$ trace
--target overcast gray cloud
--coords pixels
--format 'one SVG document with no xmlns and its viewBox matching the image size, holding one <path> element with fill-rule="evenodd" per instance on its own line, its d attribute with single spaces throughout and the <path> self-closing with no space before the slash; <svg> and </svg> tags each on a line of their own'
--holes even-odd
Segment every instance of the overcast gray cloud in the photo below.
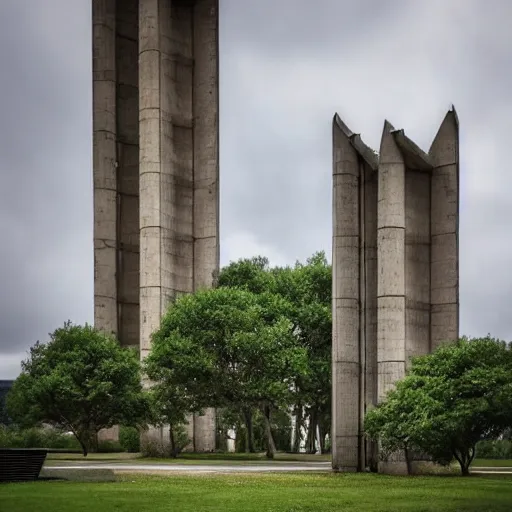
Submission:
<svg viewBox="0 0 512 512">
<path fill-rule="evenodd" d="M 512 34 L 510 30 L 512 3 L 508 0 L 360 0 L 354 3 L 343 0 L 221 0 L 221 262 L 258 254 L 268 255 L 274 264 L 291 263 L 321 249 L 330 254 L 331 220 L 331 120 L 334 110 L 371 145 L 377 149 L 384 117 L 405 130 L 426 150 L 451 102 L 456 105 L 461 123 L 461 328 L 464 333 L 512 338 L 508 301 L 512 296 L 512 274 L 509 270 L 512 248 L 508 211 L 512 177 L 507 167 L 512 121 Z M 0 378 L 15 377 L 28 347 L 68 318 L 76 322 L 93 321 L 93 296 L 91 124 L 90 0 L 1 0 L 0 5 L 0 205 L 2 245 L 0 251 Z"/>
</svg>

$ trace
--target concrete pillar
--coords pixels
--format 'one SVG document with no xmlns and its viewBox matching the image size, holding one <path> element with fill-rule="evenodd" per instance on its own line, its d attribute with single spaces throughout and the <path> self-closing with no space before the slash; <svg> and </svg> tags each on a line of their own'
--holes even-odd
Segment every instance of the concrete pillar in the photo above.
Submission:
<svg viewBox="0 0 512 512">
<path fill-rule="evenodd" d="M 333 270 L 333 312 L 332 381 L 333 390 L 332 413 L 332 465 L 334 469 L 342 471 L 360 471 L 359 439 L 360 431 L 360 374 L 361 370 L 360 351 L 360 312 L 359 308 L 360 294 L 360 253 L 359 184 L 360 165 L 357 154 L 350 141 L 350 134 L 345 131 L 335 118 L 333 122 L 333 235 L 332 254 Z"/>
<path fill-rule="evenodd" d="M 376 402 L 377 350 L 376 323 L 377 317 L 376 303 L 377 281 L 376 277 L 377 235 L 377 161 L 375 153 L 363 143 L 359 135 L 353 134 L 336 114 L 333 123 L 333 349 L 333 375 L 332 379 L 333 391 L 332 438 L 333 468 L 343 471 L 359 471 L 368 464 L 370 454 L 364 438 L 364 416 L 367 408 Z"/>
<path fill-rule="evenodd" d="M 219 227 L 219 102 L 218 69 L 219 62 L 218 49 L 218 0 L 200 0 L 194 4 L 193 19 L 193 42 L 195 65 L 193 78 L 194 160 L 194 207 L 193 211 L 194 259 L 194 291 L 212 287 L 218 271 L 220 262 Z M 204 416 L 194 416 L 195 451 L 212 451 L 215 447 L 216 418 L 214 409 L 206 409 Z"/>
<path fill-rule="evenodd" d="M 375 162 L 375 169 L 365 164 L 364 199 L 365 209 L 363 229 L 364 229 L 364 287 L 365 291 L 364 302 L 364 347 L 364 354 L 362 367 L 364 388 L 361 407 L 360 429 L 364 440 L 364 417 L 367 411 L 377 404 L 378 396 L 377 332 L 377 226 L 378 192 L 378 175 Z M 361 467 L 375 466 L 377 453 L 375 444 L 367 441 L 360 446 L 365 449 L 361 457 Z"/>
<path fill-rule="evenodd" d="M 430 263 L 431 241 L 430 232 L 431 178 L 432 166 L 429 156 L 425 153 L 411 140 L 406 136 L 403 130 L 397 130 L 392 133 L 396 144 L 400 151 L 405 163 L 405 291 L 406 303 L 405 328 L 405 354 L 406 368 L 408 368 L 413 357 L 429 353 L 430 349 Z"/>
<path fill-rule="evenodd" d="M 386 121 L 384 126 L 380 150 L 378 196 L 378 306 L 378 396 L 381 401 L 397 380 L 405 375 L 405 274 L 404 268 L 405 240 L 405 163 L 391 132 L 395 129 Z"/>
<path fill-rule="evenodd" d="M 93 176 L 94 198 L 94 315 L 96 327 L 111 333 L 117 333 L 118 327 L 117 318 L 117 171 L 116 134 L 117 130 L 116 101 L 116 0 L 93 0 L 92 5 L 93 39 Z"/>
<path fill-rule="evenodd" d="M 430 178 L 430 173 L 425 171 L 407 168 L 405 178 L 405 203 L 406 219 L 405 242 L 405 282 L 406 304 L 405 347 L 406 355 L 406 367 L 408 367 L 412 357 L 429 353 L 430 349 Z"/>
<path fill-rule="evenodd" d="M 333 468 L 353 471 L 377 464 L 377 446 L 364 441 L 364 417 L 367 411 L 385 396 L 404 375 L 413 357 L 428 353 L 444 340 L 455 340 L 458 336 L 458 215 L 459 209 L 458 125 L 456 113 L 453 109 L 445 117 L 428 155 L 400 130 L 395 130 L 386 120 L 381 140 L 380 157 L 371 150 L 335 116 L 333 127 L 334 164 L 333 177 Z M 405 473 L 406 467 L 403 453 L 395 453 L 387 462 L 378 464 L 380 472 Z M 426 462 L 422 454 L 413 454 L 416 461 Z"/>
<path fill-rule="evenodd" d="M 218 133 L 218 0 L 92 0 L 93 22 L 93 115 L 95 303 L 95 326 L 117 335 L 122 345 L 138 347 L 142 358 L 149 352 L 151 333 L 156 329 L 169 304 L 178 296 L 212 285 L 219 266 L 219 241 L 218 178 L 219 174 Z M 209 409 L 205 415 L 191 419 L 195 450 L 209 451 L 215 448 L 215 412 Z"/>
<path fill-rule="evenodd" d="M 440 343 L 457 339 L 459 335 L 459 239 L 458 235 L 459 221 L 459 131 L 456 111 L 453 107 L 445 117 L 429 151 L 429 155 L 433 165 L 431 189 L 431 291 L 431 350 L 435 349 Z"/>
<path fill-rule="evenodd" d="M 122 345 L 138 348 L 139 344 L 139 211 L 139 120 L 138 64 L 138 0 L 124 0 L 117 3 L 116 16 L 116 73 L 117 77 L 116 94 L 117 126 L 117 172 L 118 198 L 117 237 L 118 243 L 117 270 L 118 336 Z"/>
<path fill-rule="evenodd" d="M 141 358 L 150 351 L 150 337 L 171 302 L 181 295 L 212 285 L 219 263 L 218 228 L 218 67 L 217 47 L 218 2 L 209 0 L 188 1 L 154 0 L 139 0 L 139 61 L 140 113 L 140 250 Z M 196 451 L 211 451 L 215 449 L 215 412 L 209 409 L 204 416 L 191 418 L 194 433 L 193 446 Z"/>
</svg>

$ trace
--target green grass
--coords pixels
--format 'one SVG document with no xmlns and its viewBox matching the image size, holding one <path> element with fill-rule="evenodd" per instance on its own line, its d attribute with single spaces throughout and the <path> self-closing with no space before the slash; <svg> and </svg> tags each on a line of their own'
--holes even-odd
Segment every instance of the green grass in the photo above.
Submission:
<svg viewBox="0 0 512 512">
<path fill-rule="evenodd" d="M 212 511 L 227 512 L 305 512 L 310 511 L 413 512 L 509 512 L 512 501 L 512 489 L 510 479 L 467 477 L 392 477 L 379 475 L 329 474 L 252 475 L 248 476 L 233 475 L 160 477 L 139 475 L 125 475 L 112 483 L 58 482 L 42 482 L 0 485 L 0 510 L 12 512 L 111 512 Z"/>
<path fill-rule="evenodd" d="M 497 460 L 499 459 L 474 459 L 472 466 L 475 467 L 512 467 L 512 459 Z"/>
</svg>

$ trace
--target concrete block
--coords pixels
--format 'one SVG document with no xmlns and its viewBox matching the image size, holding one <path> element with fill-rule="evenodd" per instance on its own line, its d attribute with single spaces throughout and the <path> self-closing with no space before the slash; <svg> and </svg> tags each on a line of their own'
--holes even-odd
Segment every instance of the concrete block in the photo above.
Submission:
<svg viewBox="0 0 512 512">
<path fill-rule="evenodd" d="M 405 296 L 378 297 L 378 332 L 377 336 L 378 340 L 378 361 L 405 361 Z"/>
<path fill-rule="evenodd" d="M 333 177 L 333 211 L 336 221 L 333 225 L 333 236 L 337 237 L 344 236 L 359 236 L 359 221 L 358 216 L 359 206 L 359 181 L 357 177 L 351 174 L 335 174 Z"/>
<path fill-rule="evenodd" d="M 346 236 L 342 237 L 334 236 L 333 243 L 334 256 L 337 263 L 337 269 L 333 285 L 333 297 L 359 300 L 359 259 L 360 255 L 359 236 Z"/>
<path fill-rule="evenodd" d="M 403 296 L 405 292 L 405 256 L 404 252 L 405 242 L 405 231 L 403 228 L 391 227 L 381 227 L 377 233 L 378 257 L 378 296 Z"/>
<path fill-rule="evenodd" d="M 214 278 L 219 266 L 219 249 L 218 236 L 205 238 L 195 239 L 194 246 L 194 290 L 206 289 L 211 287 L 214 281 Z"/>
<path fill-rule="evenodd" d="M 359 303 L 358 299 L 335 299 L 333 306 L 333 345 L 332 352 L 333 362 L 350 362 L 359 364 L 360 358 L 360 343 L 359 334 L 360 318 Z"/>
<path fill-rule="evenodd" d="M 161 227 L 147 227 L 140 230 L 140 284 L 141 288 L 150 287 L 159 287 L 161 284 Z"/>
</svg>

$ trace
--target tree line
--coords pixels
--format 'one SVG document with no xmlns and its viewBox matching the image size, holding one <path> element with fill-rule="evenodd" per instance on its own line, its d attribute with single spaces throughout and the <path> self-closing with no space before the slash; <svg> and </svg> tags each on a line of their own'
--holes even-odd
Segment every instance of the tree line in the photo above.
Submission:
<svg viewBox="0 0 512 512">
<path fill-rule="evenodd" d="M 144 428 L 148 425 L 170 425 L 170 454 L 176 456 L 187 443 L 184 428 L 191 414 L 200 414 L 207 408 L 217 408 L 219 444 L 223 444 L 230 431 L 235 430 L 244 443 L 239 449 L 251 452 L 264 448 L 271 459 L 276 450 L 276 440 L 281 450 L 289 443 L 290 412 L 295 416 L 295 450 L 304 436 L 307 451 L 316 452 L 316 431 L 320 432 L 320 450 L 327 451 L 326 440 L 330 432 L 331 268 L 323 253 L 317 253 L 303 264 L 298 263 L 292 267 L 271 267 L 265 257 L 240 260 L 222 268 L 216 287 L 179 298 L 170 305 L 151 341 L 151 353 L 140 365 L 136 351 L 121 348 L 114 336 L 100 332 L 89 326 L 77 326 L 68 322 L 51 334 L 49 343 L 37 342 L 32 348 L 8 397 L 8 408 L 12 417 L 19 425 L 30 426 L 43 422 L 66 428 L 76 436 L 85 454 L 97 448 L 97 432 L 117 424 Z M 141 383 L 150 380 L 152 385 L 146 390 Z"/>
<path fill-rule="evenodd" d="M 98 431 L 119 424 L 145 429 L 148 425 L 169 425 L 169 455 L 177 456 L 188 442 L 184 429 L 191 414 L 200 414 L 207 408 L 216 408 L 218 443 L 221 448 L 235 430 L 237 450 L 251 452 L 264 449 L 270 459 L 277 449 L 298 451 L 301 444 L 308 453 L 328 453 L 331 423 L 331 294 L 332 272 L 324 253 L 319 252 L 305 262 L 286 267 L 271 267 L 265 257 L 237 260 L 221 270 L 215 287 L 178 298 L 170 305 L 158 328 L 152 335 L 150 352 L 141 365 L 137 352 L 120 347 L 116 339 L 89 326 L 77 326 L 68 322 L 52 334 L 48 343 L 35 343 L 7 399 L 10 416 L 22 427 L 48 423 L 72 431 L 85 454 L 96 448 Z M 475 453 L 476 443 L 484 439 L 496 439 L 512 425 L 512 354 L 509 345 L 489 336 L 481 339 L 464 338 L 413 360 L 409 373 L 381 403 L 367 414 L 365 422 L 366 435 L 380 444 L 379 454 L 384 458 L 397 451 L 404 453 L 410 470 L 414 453 L 427 454 L 432 460 L 446 465 L 457 459 L 465 475 Z"/>
</svg>

